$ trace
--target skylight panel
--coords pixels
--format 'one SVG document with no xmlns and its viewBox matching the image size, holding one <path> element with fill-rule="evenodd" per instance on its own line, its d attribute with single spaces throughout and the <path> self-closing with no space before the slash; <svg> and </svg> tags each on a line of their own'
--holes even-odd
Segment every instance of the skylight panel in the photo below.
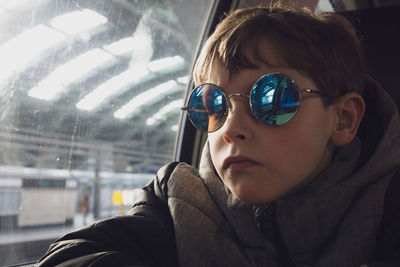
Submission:
<svg viewBox="0 0 400 267">
<path fill-rule="evenodd" d="M 62 31 L 71 35 L 75 35 L 95 29 L 104 24 L 109 20 L 105 17 L 96 12 L 89 9 L 84 9 L 79 11 L 76 11 L 59 16 L 55 18 L 51 21 L 51 26 L 58 30 Z"/>
<path fill-rule="evenodd" d="M 176 125 L 171 126 L 171 130 L 174 132 L 177 132 L 179 129 L 179 125 L 175 124 Z"/>
<path fill-rule="evenodd" d="M 151 117 L 146 120 L 146 124 L 149 126 L 153 125 L 157 122 L 165 119 L 167 114 L 174 111 L 179 111 L 183 104 L 183 100 L 181 99 L 171 102 L 165 106 Z"/>
<path fill-rule="evenodd" d="M 88 51 L 56 69 L 51 73 L 35 87 L 31 89 L 28 93 L 29 96 L 44 100 L 53 100 L 67 87 L 73 83 L 76 83 L 89 77 L 96 73 L 96 69 L 104 68 L 113 63 L 114 56 L 98 48 Z"/>
<path fill-rule="evenodd" d="M 136 69 L 135 71 L 129 70 L 122 73 L 114 77 L 102 84 L 86 96 L 76 104 L 76 108 L 89 111 L 92 110 L 104 102 L 105 100 L 113 95 L 118 94 L 124 91 L 129 88 L 133 85 L 143 80 L 149 73 L 148 69 L 143 68 L 141 69 Z"/>
<path fill-rule="evenodd" d="M 332 5 L 329 0 L 319 0 L 316 8 L 316 12 L 334 12 L 334 10 L 332 6 Z"/>
<path fill-rule="evenodd" d="M 30 0 L 22 0 L 4 1 L 4 0 L 0 2 L 0 6 L 1 8 L 12 9 L 16 9 L 24 6 L 29 3 Z"/>
<path fill-rule="evenodd" d="M 65 35 L 46 26 L 39 24 L 20 34 L 0 47 L 0 57 L 3 62 L 0 66 L 0 81 L 4 81 L 10 78 L 15 73 L 21 72 L 30 64 L 37 59 L 47 50 L 59 44 L 66 39 Z M 7 64 L 3 63 L 7 62 Z"/>
<path fill-rule="evenodd" d="M 143 105 L 150 105 L 155 103 L 161 99 L 167 94 L 171 94 L 182 88 L 177 87 L 177 82 L 173 80 L 169 81 L 161 84 L 140 94 L 132 99 L 126 104 L 114 113 L 114 117 L 120 119 L 124 119 L 136 112 L 138 112 Z"/>
<path fill-rule="evenodd" d="M 177 70 L 183 67 L 184 59 L 180 56 L 176 56 L 172 57 L 168 57 L 156 60 L 153 61 L 149 63 L 148 67 L 150 71 L 155 72 L 170 72 L 174 70 Z"/>
<path fill-rule="evenodd" d="M 79 109 L 90 111 L 98 107 L 110 98 L 123 93 L 134 85 L 151 79 L 156 76 L 156 72 L 152 72 L 155 70 L 163 70 L 163 73 L 169 73 L 177 70 L 183 62 L 183 60 L 179 55 L 174 57 L 170 57 L 158 59 L 146 64 L 146 66 L 142 65 L 137 65 L 118 75 L 112 78 L 99 86 L 77 103 L 76 106 Z M 168 92 L 172 94 L 182 89 L 181 87 L 177 86 Z M 188 78 L 180 77 L 180 84 Z M 122 113 L 116 113 L 120 116 L 125 117 Z M 111 53 L 109 49 L 114 43 L 107 47 Z M 159 63 L 160 67 L 156 67 Z M 151 72 L 148 70 L 154 70 Z"/>
<path fill-rule="evenodd" d="M 115 55 L 120 56 L 131 54 L 132 52 L 138 44 L 134 38 L 132 37 L 127 37 L 129 38 L 124 38 L 103 47 L 105 50 Z"/>
<path fill-rule="evenodd" d="M 135 34 L 134 37 L 130 37 L 124 38 L 103 47 L 106 50 L 115 55 L 120 56 L 126 56 L 131 55 L 136 52 L 138 54 L 135 56 L 140 58 L 148 54 L 149 60 L 153 53 L 153 51 L 150 33 L 143 33 L 141 34 Z M 137 58 L 134 58 L 135 61 L 138 61 Z"/>
<path fill-rule="evenodd" d="M 189 76 L 185 76 L 177 78 L 177 82 L 183 84 L 188 84 L 189 82 Z"/>
</svg>

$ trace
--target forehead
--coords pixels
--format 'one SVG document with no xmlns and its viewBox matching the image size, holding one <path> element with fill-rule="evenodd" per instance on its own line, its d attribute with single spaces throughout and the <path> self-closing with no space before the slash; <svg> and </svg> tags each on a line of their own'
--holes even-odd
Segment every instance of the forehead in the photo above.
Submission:
<svg viewBox="0 0 400 267">
<path fill-rule="evenodd" d="M 245 57 L 256 65 L 267 65 L 273 67 L 288 67 L 283 58 L 284 51 L 282 51 L 281 47 L 278 41 L 272 37 L 264 37 L 255 39 L 252 43 L 244 46 L 242 52 Z"/>
<path fill-rule="evenodd" d="M 246 94 L 260 77 L 270 73 L 282 73 L 294 80 L 297 85 L 301 88 L 304 88 L 317 90 L 319 89 L 313 80 L 305 73 L 292 68 L 277 66 L 271 66 L 264 63 L 263 62 L 259 63 L 257 67 L 249 69 L 241 69 L 236 73 L 231 76 L 228 70 L 219 60 L 215 60 L 212 65 L 208 74 L 207 80 L 204 82 L 215 84 L 220 87 L 227 94 L 238 93 L 242 93 Z"/>
<path fill-rule="evenodd" d="M 264 38 L 260 39 L 256 39 L 251 43 L 241 46 L 241 50 L 236 52 L 238 55 L 231 56 L 236 58 L 236 60 L 222 60 L 220 56 L 216 55 L 213 59 L 212 65 L 207 67 L 208 71 L 205 81 L 201 81 L 202 83 L 207 82 L 212 82 L 218 84 L 225 83 L 235 78 L 239 72 L 248 71 L 254 72 L 257 70 L 267 69 L 276 70 L 285 68 L 287 64 L 285 64 L 281 56 L 281 51 L 275 48 L 278 46 L 268 38 Z M 244 60 L 248 61 L 252 66 L 250 67 L 246 66 L 246 63 L 243 63 Z M 228 65 L 224 62 L 234 62 L 235 66 Z M 265 74 L 265 70 L 260 72 L 260 74 Z"/>
</svg>

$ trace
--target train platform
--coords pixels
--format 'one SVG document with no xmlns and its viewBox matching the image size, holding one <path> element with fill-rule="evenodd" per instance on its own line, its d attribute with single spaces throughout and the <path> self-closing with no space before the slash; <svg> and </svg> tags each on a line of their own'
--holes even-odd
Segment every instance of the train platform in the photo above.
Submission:
<svg viewBox="0 0 400 267">
<path fill-rule="evenodd" d="M 84 226 L 90 224 L 95 221 L 92 214 L 89 214 L 86 219 L 86 224 L 82 213 L 77 213 L 74 217 L 73 222 L 67 226 L 62 225 L 41 227 L 39 228 L 33 228 L 33 227 L 14 230 L 11 232 L 0 233 L 0 266 L 14 266 L 21 263 L 37 261 L 46 251 L 51 243 L 58 238 L 67 233 Z"/>
</svg>

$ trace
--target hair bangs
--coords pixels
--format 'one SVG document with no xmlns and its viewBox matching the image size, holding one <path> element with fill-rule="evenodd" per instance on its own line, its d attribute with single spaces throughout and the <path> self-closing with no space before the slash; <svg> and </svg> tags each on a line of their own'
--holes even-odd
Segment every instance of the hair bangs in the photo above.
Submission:
<svg viewBox="0 0 400 267">
<path fill-rule="evenodd" d="M 302 8 L 289 8 L 274 6 L 269 9 L 263 8 L 250 8 L 235 11 L 220 22 L 214 32 L 206 42 L 196 63 L 194 71 L 194 80 L 197 85 L 206 82 L 212 69 L 212 64 L 217 61 L 226 68 L 230 77 L 236 74 L 242 69 L 254 69 L 263 64 L 274 67 L 284 67 L 298 70 L 312 79 L 320 90 L 332 95 L 339 95 L 352 91 L 362 94 L 363 88 L 363 75 L 366 71 L 362 50 L 352 25 L 339 15 L 332 13 L 326 13 L 314 14 L 309 10 Z M 267 49 L 264 45 L 268 42 Z"/>
</svg>

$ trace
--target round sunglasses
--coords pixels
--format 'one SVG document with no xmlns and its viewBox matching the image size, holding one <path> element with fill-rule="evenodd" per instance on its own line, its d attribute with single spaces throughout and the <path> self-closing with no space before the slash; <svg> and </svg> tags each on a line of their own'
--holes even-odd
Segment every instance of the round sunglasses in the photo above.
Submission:
<svg viewBox="0 0 400 267">
<path fill-rule="evenodd" d="M 248 98 L 251 110 L 254 116 L 259 120 L 269 125 L 281 125 L 286 123 L 294 117 L 300 106 L 301 94 L 303 92 L 310 94 L 316 94 L 326 97 L 333 97 L 322 92 L 309 89 L 299 89 L 294 80 L 281 73 L 271 73 L 261 77 L 256 81 L 251 90 L 249 95 L 235 93 L 227 96 L 224 93 L 221 88 L 214 84 L 208 83 L 202 84 L 195 88 L 191 93 L 186 107 L 181 109 L 187 111 L 191 122 L 198 129 L 205 132 L 212 132 L 217 130 L 222 127 L 227 118 L 229 109 L 228 102 L 231 97 L 238 96 Z"/>
</svg>

